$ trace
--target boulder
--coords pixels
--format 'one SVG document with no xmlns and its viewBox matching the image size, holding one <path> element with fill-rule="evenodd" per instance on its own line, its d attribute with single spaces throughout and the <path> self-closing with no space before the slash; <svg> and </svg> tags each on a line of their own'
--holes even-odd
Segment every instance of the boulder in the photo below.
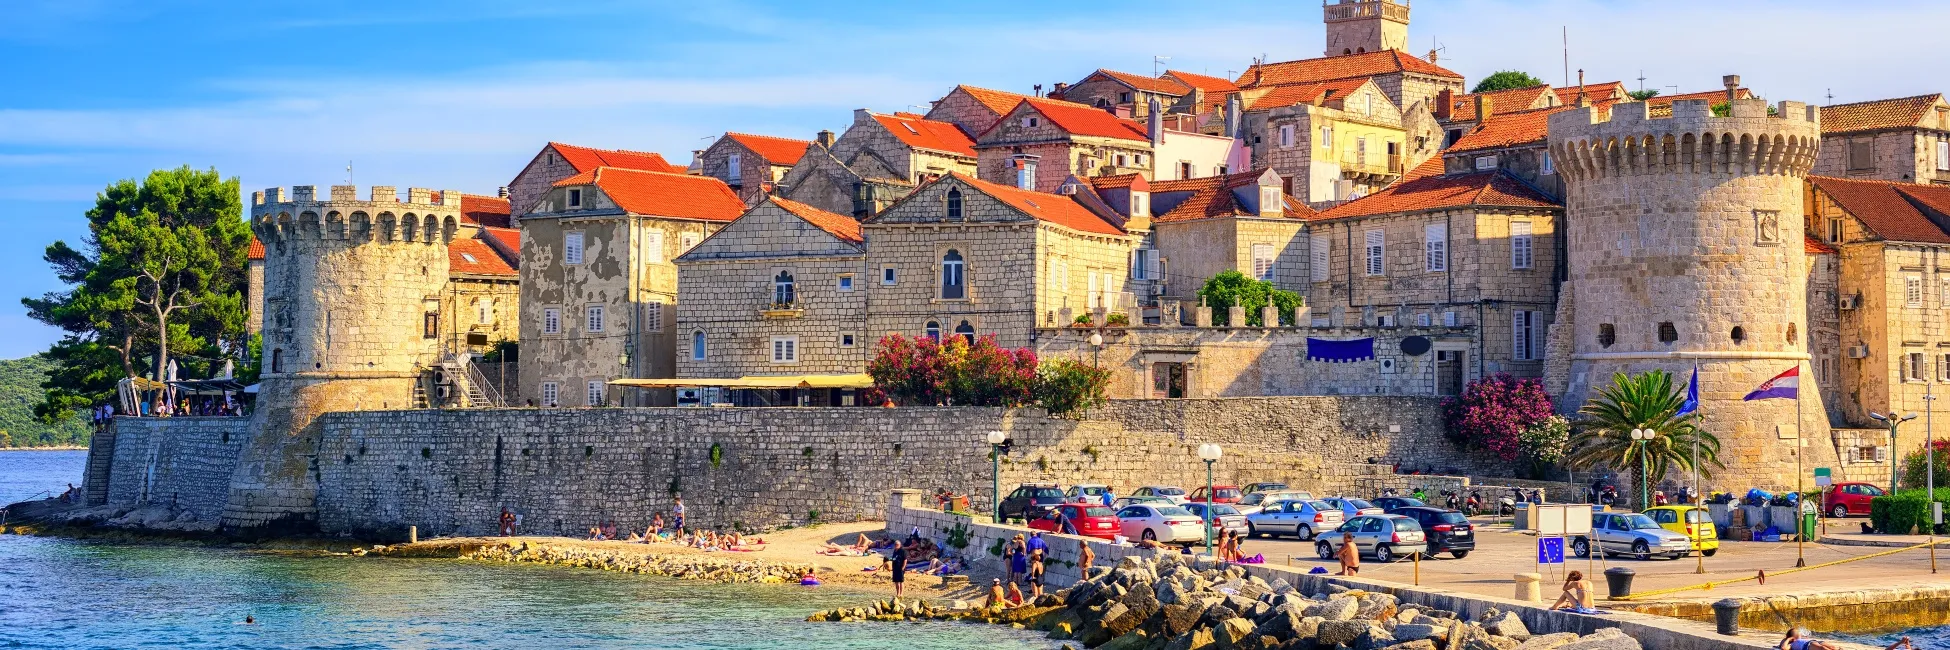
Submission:
<svg viewBox="0 0 1950 650">
<path fill-rule="evenodd" d="M 1365 634 L 1358 638 L 1353 645 L 1354 650 L 1380 650 L 1397 642 L 1396 638 L 1388 631 L 1379 626 L 1371 625 Z"/>
<path fill-rule="evenodd" d="M 1531 635 L 1527 627 L 1515 612 L 1502 612 L 1493 608 L 1486 613 L 1483 623 L 1485 630 L 1490 634 L 1510 638 L 1520 642 L 1529 639 Z"/>
<path fill-rule="evenodd" d="M 1392 632 L 1398 641 L 1411 641 L 1429 639 L 1437 641 L 1446 640 L 1449 631 L 1447 627 L 1428 624 L 1409 624 L 1398 624 Z"/>
<path fill-rule="evenodd" d="M 1419 615 L 1420 608 L 1412 605 L 1408 605 L 1399 607 L 1396 616 L 1398 623 L 1415 623 L 1415 617 Z"/>
<path fill-rule="evenodd" d="M 1140 620 L 1150 618 L 1162 606 L 1151 589 L 1134 589 L 1117 602 L 1132 610 Z"/>
<path fill-rule="evenodd" d="M 1462 646 L 1463 650 L 1514 650 L 1521 642 L 1505 637 L 1490 635 L 1479 628 L 1471 628 L 1470 635 Z"/>
<path fill-rule="evenodd" d="M 1214 648 L 1216 643 L 1213 631 L 1210 627 L 1201 627 L 1188 634 L 1175 638 L 1165 646 L 1165 650 L 1206 650 Z"/>
<path fill-rule="evenodd" d="M 1586 636 L 1557 647 L 1556 650 L 1643 650 L 1639 642 L 1616 628 L 1605 628 L 1591 635 Z"/>
<path fill-rule="evenodd" d="M 1306 616 L 1315 616 L 1332 621 L 1343 621 L 1353 619 L 1359 607 L 1358 601 L 1349 598 L 1331 600 L 1308 607 L 1302 614 Z"/>
<path fill-rule="evenodd" d="M 1112 621 L 1126 618 L 1129 612 L 1129 608 L 1119 603 L 1113 603 L 1106 608 L 1103 613 L 1086 622 L 1084 626 L 1080 628 L 1073 638 L 1083 643 L 1087 647 L 1096 647 L 1101 645 L 1129 630 L 1129 627 L 1121 632 L 1113 631 L 1110 625 Z"/>
<path fill-rule="evenodd" d="M 1299 633 L 1305 627 L 1307 618 L 1301 615 L 1300 610 L 1286 606 L 1283 606 L 1258 623 L 1258 627 L 1261 634 L 1277 637 L 1282 640 L 1311 635 Z M 1318 623 L 1314 625 L 1316 632 Z"/>
<path fill-rule="evenodd" d="M 1200 627 L 1215 627 L 1225 621 L 1239 617 L 1238 612 L 1223 604 L 1215 604 L 1204 611 L 1199 624 Z"/>
<path fill-rule="evenodd" d="M 1115 638 L 1103 645 L 1097 650 L 1142 650 L 1151 644 L 1152 638 L 1147 632 L 1141 629 L 1136 629 Z"/>
<path fill-rule="evenodd" d="M 1242 618 L 1233 618 L 1225 621 L 1214 629 L 1214 637 L 1220 649 L 1227 650 L 1240 647 L 1248 637 L 1255 636 L 1256 631 L 1252 621 Z"/>
<path fill-rule="evenodd" d="M 1385 650 L 1436 650 L 1436 645 L 1434 641 L 1427 639 L 1418 639 L 1395 644 L 1389 647 Z"/>
<path fill-rule="evenodd" d="M 1184 589 L 1178 582 L 1171 580 L 1162 580 L 1157 583 L 1154 595 L 1156 601 L 1162 605 L 1172 605 L 1179 604 L 1184 598 Z"/>
<path fill-rule="evenodd" d="M 1161 606 L 1160 615 L 1163 619 L 1165 634 L 1169 637 L 1176 637 L 1184 635 L 1193 629 L 1199 621 L 1204 610 L 1192 606 L 1173 604 Z"/>
<path fill-rule="evenodd" d="M 1106 612 L 1103 626 L 1110 631 L 1112 636 L 1122 636 L 1137 628 L 1145 622 L 1156 609 L 1154 606 L 1150 611 L 1142 611 L 1119 602 Z"/>
<path fill-rule="evenodd" d="M 1046 638 L 1054 640 L 1067 640 L 1075 637 L 1076 631 L 1076 625 L 1069 621 L 1059 621 L 1052 626 Z"/>
<path fill-rule="evenodd" d="M 1369 622 L 1348 620 L 1324 620 L 1319 626 L 1315 641 L 1321 646 L 1350 645 L 1366 635 L 1373 626 Z"/>
<path fill-rule="evenodd" d="M 1518 646 L 1517 650 L 1557 650 L 1562 646 L 1579 638 L 1576 633 L 1557 633 L 1532 636 Z"/>
</svg>

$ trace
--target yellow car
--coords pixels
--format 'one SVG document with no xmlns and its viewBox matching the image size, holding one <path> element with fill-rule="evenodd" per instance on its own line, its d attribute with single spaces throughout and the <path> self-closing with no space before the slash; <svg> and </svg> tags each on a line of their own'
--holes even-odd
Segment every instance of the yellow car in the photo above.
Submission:
<svg viewBox="0 0 1950 650">
<path fill-rule="evenodd" d="M 1710 557 L 1716 553 L 1719 546 L 1716 529 L 1708 512 L 1702 507 L 1682 506 L 1658 506 L 1645 510 L 1644 514 L 1651 518 L 1663 528 L 1684 535 L 1693 540 L 1693 550 L 1699 551 L 1703 556 Z"/>
</svg>

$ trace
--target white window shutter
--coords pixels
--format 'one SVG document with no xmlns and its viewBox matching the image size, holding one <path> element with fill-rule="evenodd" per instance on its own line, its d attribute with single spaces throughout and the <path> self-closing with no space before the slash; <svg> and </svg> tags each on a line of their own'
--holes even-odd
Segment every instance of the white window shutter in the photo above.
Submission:
<svg viewBox="0 0 1950 650">
<path fill-rule="evenodd" d="M 1152 280 L 1162 280 L 1162 267 L 1159 255 L 1155 249 L 1152 249 L 1146 257 L 1146 277 Z"/>
<path fill-rule="evenodd" d="M 1326 282 L 1330 279 L 1331 251 L 1331 240 L 1322 233 L 1317 232 L 1310 237 L 1311 255 L 1311 278 L 1313 282 Z"/>
<path fill-rule="evenodd" d="M 1529 359 L 1526 344 L 1528 339 L 1526 331 L 1526 312 L 1520 310 L 1513 312 L 1512 329 L 1513 341 L 1512 356 L 1513 360 L 1525 360 Z"/>
<path fill-rule="evenodd" d="M 1380 230 L 1372 230 L 1365 233 L 1366 257 L 1366 274 L 1370 276 L 1380 276 L 1384 274 L 1385 268 L 1384 232 Z"/>
<path fill-rule="evenodd" d="M 1431 272 L 1447 271 L 1447 241 L 1446 224 L 1432 224 L 1425 227 L 1425 241 L 1426 263 L 1427 270 Z"/>
</svg>

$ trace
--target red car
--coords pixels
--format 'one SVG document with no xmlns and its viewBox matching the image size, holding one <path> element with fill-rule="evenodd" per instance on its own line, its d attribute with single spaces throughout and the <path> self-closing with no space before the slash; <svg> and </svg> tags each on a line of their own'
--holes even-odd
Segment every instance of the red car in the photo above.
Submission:
<svg viewBox="0 0 1950 650">
<path fill-rule="evenodd" d="M 1243 496 L 1243 492 L 1238 486 L 1224 485 L 1219 485 L 1211 487 L 1211 496 L 1208 496 L 1208 490 L 1204 487 L 1200 487 L 1193 491 L 1187 500 L 1191 502 L 1208 502 L 1224 504 L 1237 504 Z"/>
<path fill-rule="evenodd" d="M 1873 498 L 1887 495 L 1883 489 L 1870 483 L 1862 482 L 1839 482 L 1834 484 L 1824 497 L 1823 510 L 1836 519 L 1852 515 L 1869 515 L 1871 507 L 1870 503 Z"/>
<path fill-rule="evenodd" d="M 1031 521 L 1028 525 L 1032 529 L 1055 533 L 1078 535 L 1103 539 L 1112 539 L 1120 533 L 1121 524 L 1114 511 L 1107 507 L 1095 504 L 1063 504 L 1049 507 L 1047 515 Z"/>
</svg>

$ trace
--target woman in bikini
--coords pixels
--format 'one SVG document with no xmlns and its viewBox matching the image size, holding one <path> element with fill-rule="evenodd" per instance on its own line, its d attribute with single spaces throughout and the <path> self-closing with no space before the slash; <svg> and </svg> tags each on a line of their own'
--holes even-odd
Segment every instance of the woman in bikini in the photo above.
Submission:
<svg viewBox="0 0 1950 650">
<path fill-rule="evenodd" d="M 1550 609 L 1592 610 L 1592 589 L 1591 584 L 1580 571 L 1573 570 L 1569 572 L 1561 595 Z"/>
</svg>

